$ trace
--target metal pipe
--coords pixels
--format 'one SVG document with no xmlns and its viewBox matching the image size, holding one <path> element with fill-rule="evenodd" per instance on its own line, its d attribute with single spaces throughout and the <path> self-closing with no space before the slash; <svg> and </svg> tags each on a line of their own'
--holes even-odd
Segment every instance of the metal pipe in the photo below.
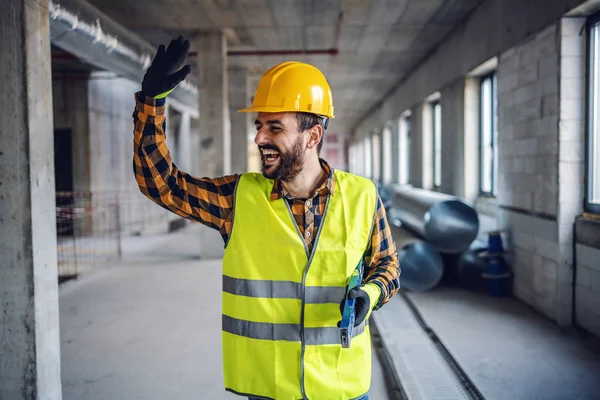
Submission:
<svg viewBox="0 0 600 400">
<path fill-rule="evenodd" d="M 424 239 L 439 251 L 443 253 L 459 253 L 467 249 L 476 237 L 479 229 L 479 220 L 475 210 L 457 197 L 402 185 L 389 185 L 388 187 L 392 194 L 392 200 L 395 218 L 399 219 L 405 227 Z"/>
<path fill-rule="evenodd" d="M 228 56 L 271 56 L 294 55 L 328 55 L 337 56 L 339 53 L 339 43 L 341 32 L 341 27 L 343 20 L 344 13 L 341 11 L 338 15 L 338 19 L 336 24 L 334 36 L 334 47 L 329 49 L 292 49 L 270 50 L 229 50 L 227 53 Z M 198 51 L 192 51 L 188 53 L 188 57 L 194 57 L 198 55 Z"/>
<path fill-rule="evenodd" d="M 338 49 L 332 48 L 334 49 L 323 49 L 301 50 L 250 50 L 246 51 L 242 50 L 236 50 L 228 51 L 227 54 L 229 56 L 270 56 L 293 55 L 338 55 L 339 52 Z"/>
<path fill-rule="evenodd" d="M 111 19 L 91 4 L 81 0 L 54 0 L 49 2 L 49 12 L 51 43 L 56 46 L 72 54 L 83 61 L 98 68 L 112 72 L 136 82 L 141 82 L 145 72 L 151 63 L 155 50 L 153 46 L 138 37 Z M 171 93 L 172 97 L 192 107 L 197 108 L 198 98 L 198 91 L 196 87 L 188 82 L 184 81 Z"/>
<path fill-rule="evenodd" d="M 323 49 L 301 50 L 294 49 L 272 50 L 231 50 L 227 52 L 227 56 L 271 56 L 294 55 L 338 55 L 339 51 L 335 49 Z M 198 55 L 198 51 L 192 51 L 188 53 L 188 57 L 194 57 Z"/>
<path fill-rule="evenodd" d="M 398 259 L 401 270 L 401 278 L 402 286 L 412 291 L 428 291 L 438 285 L 442 278 L 444 270 L 443 260 L 435 248 L 424 241 L 416 237 L 409 232 L 391 224 L 392 235 L 398 249 Z"/>
</svg>

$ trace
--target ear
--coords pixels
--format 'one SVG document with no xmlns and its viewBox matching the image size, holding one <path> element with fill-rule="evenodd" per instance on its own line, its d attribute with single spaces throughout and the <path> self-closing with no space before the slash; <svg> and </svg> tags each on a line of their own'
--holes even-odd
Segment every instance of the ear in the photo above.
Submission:
<svg viewBox="0 0 600 400">
<path fill-rule="evenodd" d="M 308 130 L 307 133 L 308 135 L 307 148 L 312 149 L 317 149 L 317 147 L 320 142 L 323 138 L 323 129 L 321 125 L 318 124 Z"/>
</svg>

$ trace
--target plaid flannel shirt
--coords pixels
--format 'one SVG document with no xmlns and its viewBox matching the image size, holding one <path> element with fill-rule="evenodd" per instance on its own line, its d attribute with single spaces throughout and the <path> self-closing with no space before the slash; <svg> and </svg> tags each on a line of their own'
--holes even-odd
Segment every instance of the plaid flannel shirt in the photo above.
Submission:
<svg viewBox="0 0 600 400">
<path fill-rule="evenodd" d="M 178 169 L 172 159 L 165 141 L 165 99 L 156 99 L 145 97 L 140 93 L 135 93 L 136 107 L 133 114 L 134 122 L 134 150 L 133 167 L 137 183 L 142 193 L 155 203 L 180 216 L 218 230 L 226 244 L 231 233 L 234 202 L 234 190 L 240 175 L 232 175 L 215 178 L 196 178 Z M 400 272 L 396 250 L 382 202 L 378 195 L 377 202 L 377 213 L 374 223 L 370 244 L 364 255 L 365 276 L 363 283 L 374 282 L 381 288 L 382 294 L 374 309 L 381 307 L 398 291 Z M 307 199 L 293 198 L 283 187 L 280 182 L 275 181 L 271 195 L 272 201 L 283 197 L 289 203 L 297 225 L 311 252 L 314 239 L 321 223 L 327 197 L 335 191 L 335 181 L 333 177 L 333 171 L 325 161 L 321 160 L 322 167 L 328 174 L 328 179 L 317 189 L 312 197 Z"/>
</svg>

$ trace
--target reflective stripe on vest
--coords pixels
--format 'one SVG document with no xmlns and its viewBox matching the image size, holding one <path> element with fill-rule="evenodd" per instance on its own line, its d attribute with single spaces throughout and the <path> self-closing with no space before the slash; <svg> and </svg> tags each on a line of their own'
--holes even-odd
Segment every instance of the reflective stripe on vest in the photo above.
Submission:
<svg viewBox="0 0 600 400">
<path fill-rule="evenodd" d="M 252 280 L 235 278 L 223 275 L 223 291 L 229 293 L 248 297 L 263 298 L 297 299 L 302 300 L 302 285 L 296 282 L 284 281 Z M 305 303 L 310 304 L 332 303 L 339 304 L 345 295 L 345 287 L 316 287 L 306 287 Z"/>
<path fill-rule="evenodd" d="M 265 340 L 300 341 L 301 328 L 300 324 L 275 324 L 249 321 L 232 318 L 228 316 L 223 315 L 223 330 L 230 333 L 241 336 L 254 339 Z M 340 344 L 340 330 L 336 327 L 327 327 L 323 328 L 304 328 L 304 340 L 307 345 L 317 345 Z M 368 320 L 366 320 L 358 326 L 353 329 L 353 338 L 364 332 L 368 324 Z"/>
</svg>

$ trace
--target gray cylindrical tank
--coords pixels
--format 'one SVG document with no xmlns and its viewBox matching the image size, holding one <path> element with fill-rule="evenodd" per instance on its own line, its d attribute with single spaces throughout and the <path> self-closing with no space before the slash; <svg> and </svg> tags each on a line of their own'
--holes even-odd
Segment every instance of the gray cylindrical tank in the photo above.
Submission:
<svg viewBox="0 0 600 400">
<path fill-rule="evenodd" d="M 389 188 L 391 192 L 395 218 L 399 219 L 405 227 L 421 237 L 440 252 L 445 253 L 460 253 L 466 250 L 476 237 L 479 229 L 479 221 L 476 211 L 463 201 L 456 197 L 444 194 L 402 185 L 390 185 Z"/>
<path fill-rule="evenodd" d="M 393 237 L 398 250 L 398 258 L 401 271 L 400 281 L 402 286 L 412 291 L 427 291 L 437 286 L 442 278 L 444 269 L 442 258 L 435 248 L 401 228 L 396 227 L 392 225 L 391 228 Z"/>
</svg>

